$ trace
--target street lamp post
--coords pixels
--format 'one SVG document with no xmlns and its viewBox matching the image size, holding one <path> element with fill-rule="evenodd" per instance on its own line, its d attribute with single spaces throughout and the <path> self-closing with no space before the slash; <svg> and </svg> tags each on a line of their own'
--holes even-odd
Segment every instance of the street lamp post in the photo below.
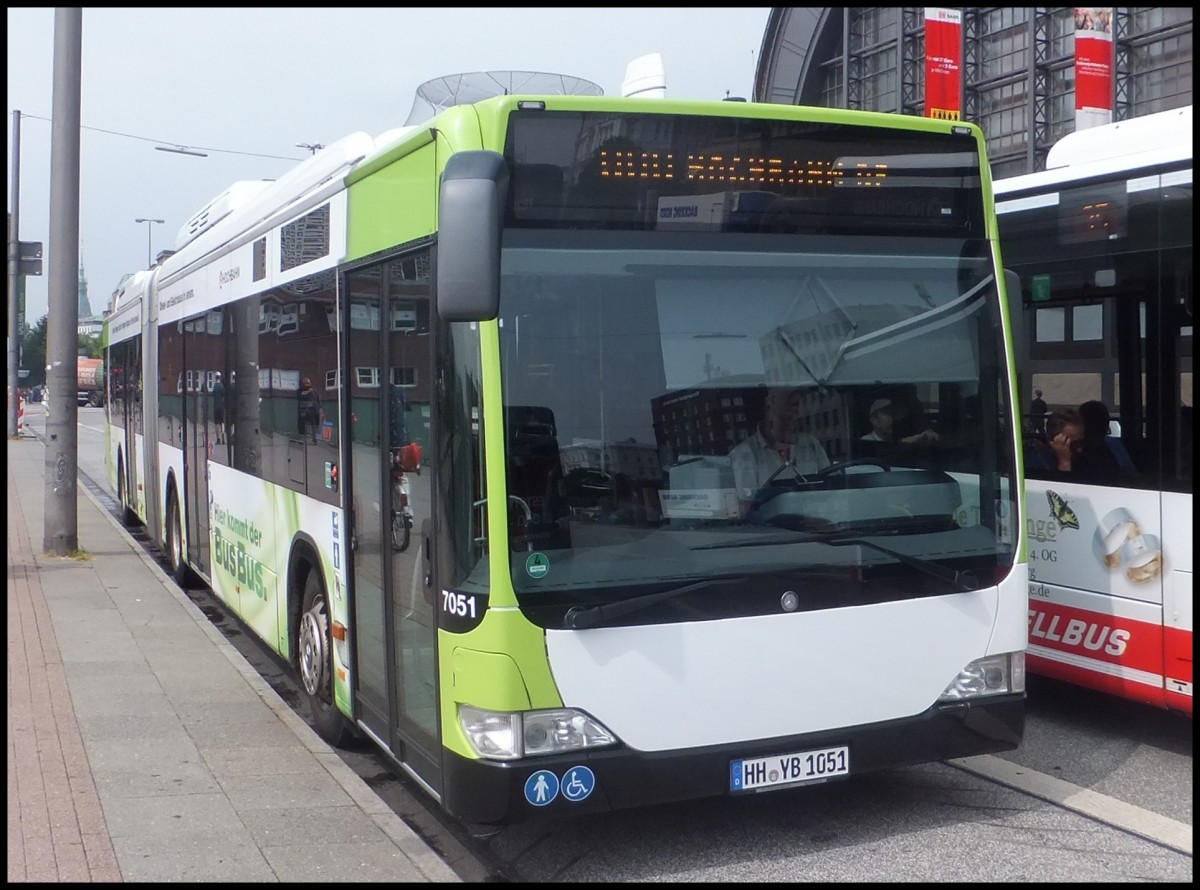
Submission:
<svg viewBox="0 0 1200 890">
<path fill-rule="evenodd" d="M 152 252 L 152 225 L 156 223 L 161 224 L 165 223 L 164 219 L 146 218 L 136 218 L 134 222 L 139 224 L 143 223 L 147 224 L 147 269 L 152 268 L 153 263 Z"/>
</svg>

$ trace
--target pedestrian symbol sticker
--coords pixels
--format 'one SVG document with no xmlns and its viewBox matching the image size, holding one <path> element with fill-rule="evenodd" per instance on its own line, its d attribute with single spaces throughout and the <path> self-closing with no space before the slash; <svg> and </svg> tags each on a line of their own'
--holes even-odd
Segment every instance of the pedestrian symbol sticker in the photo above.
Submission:
<svg viewBox="0 0 1200 890">
<path fill-rule="evenodd" d="M 595 786 L 595 775 L 587 766 L 576 766 L 567 770 L 563 777 L 562 784 L 562 795 L 568 800 L 575 802 L 582 801 L 590 795 Z"/>
<path fill-rule="evenodd" d="M 547 770 L 539 770 L 531 775 L 526 782 L 524 788 L 525 797 L 530 804 L 539 807 L 547 805 L 555 799 L 559 790 L 559 780 L 555 774 Z"/>
<path fill-rule="evenodd" d="M 535 578 L 540 578 L 547 574 L 549 567 L 549 562 L 547 557 L 543 554 L 539 552 L 534 552 L 529 555 L 526 562 L 526 570 L 530 577 Z"/>
</svg>

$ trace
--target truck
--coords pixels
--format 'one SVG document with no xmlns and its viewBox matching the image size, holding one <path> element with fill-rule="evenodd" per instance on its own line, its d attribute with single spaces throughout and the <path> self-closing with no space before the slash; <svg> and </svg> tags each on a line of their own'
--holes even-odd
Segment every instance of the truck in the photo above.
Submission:
<svg viewBox="0 0 1200 890">
<path fill-rule="evenodd" d="M 77 369 L 77 397 L 79 406 L 90 405 L 96 407 L 101 407 L 105 404 L 103 360 L 95 358 L 79 357 Z"/>
</svg>

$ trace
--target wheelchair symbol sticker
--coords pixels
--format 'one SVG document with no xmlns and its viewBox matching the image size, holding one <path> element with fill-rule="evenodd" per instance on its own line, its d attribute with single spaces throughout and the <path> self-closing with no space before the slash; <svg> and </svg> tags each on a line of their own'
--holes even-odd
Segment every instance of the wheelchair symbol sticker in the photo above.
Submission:
<svg viewBox="0 0 1200 890">
<path fill-rule="evenodd" d="M 575 802 L 582 801 L 591 794 L 595 786 L 595 775 L 587 766 L 576 766 L 567 770 L 563 777 L 562 784 L 562 794 L 567 800 Z"/>
<path fill-rule="evenodd" d="M 545 806 L 552 802 L 559 793 L 559 780 L 555 774 L 547 770 L 539 770 L 531 775 L 527 780 L 524 786 L 524 793 L 527 800 L 530 804 L 538 807 Z"/>
</svg>

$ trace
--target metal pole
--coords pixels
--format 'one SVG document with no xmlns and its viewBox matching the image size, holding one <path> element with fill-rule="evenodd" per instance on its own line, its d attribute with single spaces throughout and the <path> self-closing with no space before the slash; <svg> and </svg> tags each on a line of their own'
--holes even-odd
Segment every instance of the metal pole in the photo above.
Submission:
<svg viewBox="0 0 1200 890">
<path fill-rule="evenodd" d="M 165 222 L 163 219 L 149 218 L 136 218 L 134 222 L 139 224 L 144 223 L 147 225 L 147 269 L 153 268 L 152 237 L 152 226 L 156 223 L 161 224 Z"/>
<path fill-rule="evenodd" d="M 50 410 L 46 420 L 46 448 L 43 550 L 47 553 L 65 556 L 78 551 L 77 461 L 78 441 L 77 418 L 79 209 L 80 163 L 82 8 L 56 8 L 54 33 L 50 213 L 48 264 L 47 381 L 51 395 Z"/>
<path fill-rule="evenodd" d="M 20 341 L 22 314 L 19 263 L 19 248 L 20 122 L 21 111 L 13 110 L 13 145 L 11 195 L 11 208 L 9 216 L 8 245 L 9 322 L 8 329 L 8 363 L 9 399 L 7 417 L 7 431 L 9 438 L 18 434 L 17 422 L 19 402 L 19 391 Z"/>
</svg>

